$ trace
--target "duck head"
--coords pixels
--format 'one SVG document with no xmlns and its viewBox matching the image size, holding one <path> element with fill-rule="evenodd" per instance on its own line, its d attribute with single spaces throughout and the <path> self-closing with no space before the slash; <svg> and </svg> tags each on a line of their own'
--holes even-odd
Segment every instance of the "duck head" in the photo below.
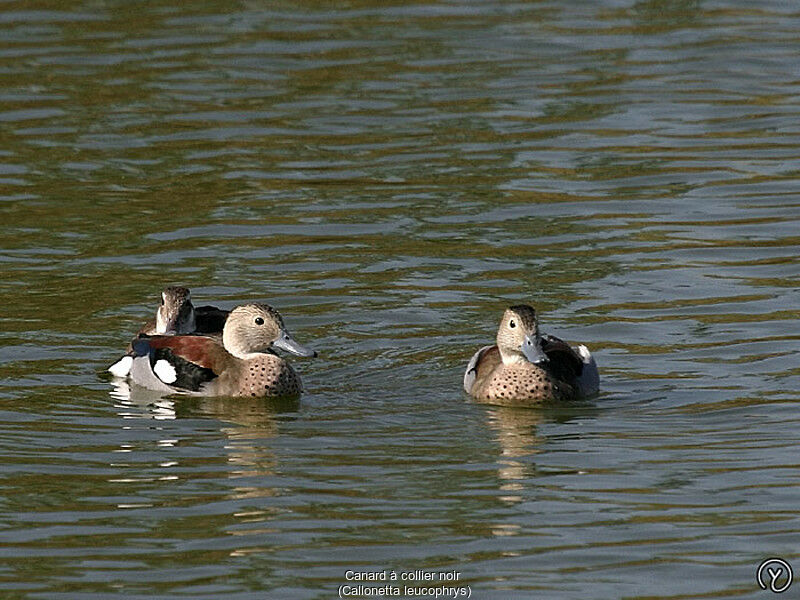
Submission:
<svg viewBox="0 0 800 600">
<path fill-rule="evenodd" d="M 163 290 L 161 297 L 161 303 L 156 314 L 156 333 L 162 335 L 185 334 L 194 332 L 196 327 L 194 308 L 191 301 L 189 288 L 181 287 L 168 287 Z"/>
<path fill-rule="evenodd" d="M 306 357 L 312 357 L 318 355 L 315 351 L 298 343 L 288 332 L 279 313 L 269 305 L 252 303 L 236 307 L 228 316 L 223 329 L 223 345 L 228 352 L 238 358 L 246 358 L 252 354 L 266 351 L 272 348 L 279 348 L 296 355 Z"/>
<path fill-rule="evenodd" d="M 497 333 L 496 342 L 504 364 L 511 364 L 526 361 L 535 364 L 539 364 L 548 360 L 542 349 L 537 317 L 534 309 L 528 305 L 516 305 L 510 307 L 505 311 Z"/>
</svg>

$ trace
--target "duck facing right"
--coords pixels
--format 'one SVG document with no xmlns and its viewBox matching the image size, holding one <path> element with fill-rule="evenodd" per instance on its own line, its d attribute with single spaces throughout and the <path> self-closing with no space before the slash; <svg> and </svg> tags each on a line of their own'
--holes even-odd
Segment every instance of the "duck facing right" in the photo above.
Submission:
<svg viewBox="0 0 800 600">
<path fill-rule="evenodd" d="M 289 334 L 278 311 L 266 304 L 251 303 L 236 307 L 227 315 L 221 336 L 199 335 L 168 335 L 140 336 L 132 342 L 133 354 L 128 376 L 135 384 L 158 391 L 204 396 L 299 397 L 302 390 L 300 378 L 289 363 L 274 352 L 272 348 L 279 348 L 295 355 L 309 357 L 318 355 L 315 351 L 300 344 Z"/>
<path fill-rule="evenodd" d="M 599 375 L 596 363 L 586 346 L 580 345 L 575 348 L 558 338 L 540 333 L 536 312 L 530 305 L 521 304 L 509 307 L 504 313 L 498 329 L 495 345 L 485 346 L 476 352 L 469 362 L 464 377 L 464 390 L 476 399 L 496 404 L 514 406 L 528 406 L 543 402 L 574 400 L 588 397 L 597 393 L 599 388 Z"/>
</svg>

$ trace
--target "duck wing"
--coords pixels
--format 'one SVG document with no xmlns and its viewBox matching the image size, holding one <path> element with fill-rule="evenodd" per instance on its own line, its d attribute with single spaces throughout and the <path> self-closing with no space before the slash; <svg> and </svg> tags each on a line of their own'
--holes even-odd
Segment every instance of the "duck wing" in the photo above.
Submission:
<svg viewBox="0 0 800 600">
<path fill-rule="evenodd" d="M 473 389 L 476 384 L 482 382 L 494 369 L 501 361 L 499 349 L 496 345 L 487 345 L 478 350 L 472 357 L 467 366 L 464 377 L 464 388 L 466 392 L 471 394 Z"/>
<path fill-rule="evenodd" d="M 153 374 L 164 384 L 183 390 L 198 391 L 202 385 L 216 378 L 223 367 L 224 358 L 227 354 L 216 339 L 204 336 L 181 335 L 183 336 L 141 336 L 133 342 L 134 361 L 146 358 Z"/>
<path fill-rule="evenodd" d="M 554 336 L 548 335 L 542 336 L 542 349 L 548 359 L 548 363 L 547 368 L 557 377 L 563 381 L 570 381 L 579 377 L 583 371 L 584 363 L 581 357 L 576 350 L 571 347 L 568 343 Z"/>
</svg>

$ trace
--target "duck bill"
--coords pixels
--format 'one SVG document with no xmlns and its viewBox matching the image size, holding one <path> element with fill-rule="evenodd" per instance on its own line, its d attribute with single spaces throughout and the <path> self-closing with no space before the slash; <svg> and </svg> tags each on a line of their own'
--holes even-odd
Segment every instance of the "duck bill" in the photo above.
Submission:
<svg viewBox="0 0 800 600">
<path fill-rule="evenodd" d="M 317 357 L 317 352 L 299 343 L 286 332 L 282 330 L 280 337 L 273 342 L 272 345 L 295 355 L 303 357 Z"/>
<path fill-rule="evenodd" d="M 546 362 L 548 358 L 542 349 L 540 341 L 537 337 L 533 337 L 526 335 L 521 346 L 521 351 L 528 361 L 535 364 Z"/>
</svg>

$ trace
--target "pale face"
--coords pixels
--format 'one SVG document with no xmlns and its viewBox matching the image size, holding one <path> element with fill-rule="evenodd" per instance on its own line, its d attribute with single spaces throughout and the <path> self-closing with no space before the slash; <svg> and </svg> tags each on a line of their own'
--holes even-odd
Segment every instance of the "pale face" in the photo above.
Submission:
<svg viewBox="0 0 800 600">
<path fill-rule="evenodd" d="M 541 340 L 536 315 L 534 309 L 526 305 L 516 305 L 505 311 L 498 330 L 496 341 L 504 364 L 509 364 L 525 361 L 536 364 L 546 361 L 547 359 L 541 348 Z"/>
<path fill-rule="evenodd" d="M 272 348 L 279 348 L 300 356 L 316 356 L 316 352 L 298 343 L 287 331 L 280 315 L 275 309 L 266 305 L 258 304 L 250 304 L 237 307 L 230 313 L 223 329 L 223 343 L 227 351 L 239 358 L 243 358 L 250 354 L 262 352 Z"/>
</svg>

